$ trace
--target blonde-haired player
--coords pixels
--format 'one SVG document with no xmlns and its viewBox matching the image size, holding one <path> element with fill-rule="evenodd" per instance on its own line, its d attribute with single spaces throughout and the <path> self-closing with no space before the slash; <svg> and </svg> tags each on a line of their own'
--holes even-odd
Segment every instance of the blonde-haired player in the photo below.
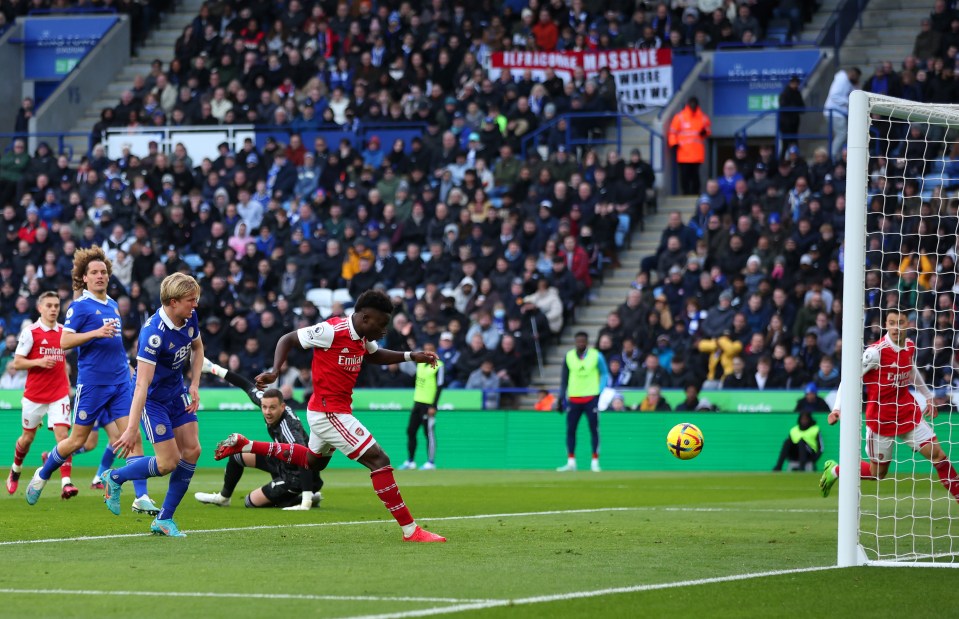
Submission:
<svg viewBox="0 0 959 619">
<path fill-rule="evenodd" d="M 130 424 L 113 446 L 119 458 L 134 448 L 139 437 L 138 426 L 142 415 L 144 429 L 154 448 L 155 457 L 144 458 L 116 470 L 105 470 L 102 476 L 105 502 L 112 513 L 119 516 L 121 487 L 124 482 L 171 474 L 168 490 L 159 514 L 151 525 L 151 531 L 156 534 L 174 537 L 184 537 L 174 522 L 173 515 L 189 486 L 200 454 L 196 413 L 199 403 L 199 385 L 204 357 L 203 347 L 196 310 L 201 288 L 193 277 L 176 272 L 161 281 L 160 293 L 162 306 L 143 326 L 139 336 L 135 388 L 129 413 Z M 188 359 L 190 363 L 190 386 L 184 386 L 183 371 Z"/>
</svg>

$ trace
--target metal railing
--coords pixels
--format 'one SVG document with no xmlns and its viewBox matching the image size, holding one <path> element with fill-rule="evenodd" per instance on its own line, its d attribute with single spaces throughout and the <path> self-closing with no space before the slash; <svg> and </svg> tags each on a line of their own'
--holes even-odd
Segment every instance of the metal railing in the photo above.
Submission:
<svg viewBox="0 0 959 619">
<path fill-rule="evenodd" d="M 862 14 L 869 0 L 844 0 L 833 12 L 826 24 L 821 31 L 816 43 L 820 47 L 832 47 L 834 51 L 834 58 L 836 66 L 840 66 L 840 49 L 845 39 L 856 23 L 862 30 Z"/>
<path fill-rule="evenodd" d="M 521 156 L 525 159 L 530 149 L 545 145 L 548 133 L 557 127 L 561 121 L 567 121 L 563 137 L 563 145 L 570 149 L 580 147 L 591 148 L 615 145 L 618 150 L 622 152 L 624 120 L 644 129 L 648 132 L 648 159 L 655 172 L 662 172 L 664 165 L 664 136 L 649 123 L 631 114 L 616 112 L 587 112 L 585 113 L 569 113 L 556 116 L 548 123 L 539 127 L 534 131 L 524 136 L 521 141 Z M 606 131 L 610 125 L 615 126 L 615 139 L 608 138 Z M 573 123 L 584 123 L 588 125 L 584 131 Z M 601 129 L 602 133 L 594 133 L 589 129 Z M 581 133 L 585 133 L 585 137 L 574 137 Z"/>
<path fill-rule="evenodd" d="M 785 141 L 798 142 L 805 140 L 826 140 L 831 145 L 834 136 L 833 123 L 836 116 L 847 117 L 844 113 L 837 110 L 827 110 L 823 108 L 797 108 L 787 107 L 756 113 L 756 116 L 741 127 L 734 134 L 737 141 L 746 144 L 748 140 L 749 129 L 772 115 L 776 115 L 777 119 L 775 133 L 776 143 L 779 148 L 777 152 L 781 150 L 782 145 Z M 778 117 L 779 113 L 793 113 L 829 115 L 826 119 L 827 133 L 805 133 L 783 134 L 779 128 Z M 763 136 L 768 134 L 763 130 Z"/>
<path fill-rule="evenodd" d="M 13 142 L 17 139 L 24 139 L 29 145 L 31 138 L 41 141 L 55 141 L 55 148 L 51 143 L 51 148 L 58 154 L 65 154 L 73 161 L 74 150 L 72 145 L 66 143 L 66 139 L 76 137 L 85 137 L 92 148 L 92 140 L 89 133 L 83 132 L 52 132 L 24 133 L 9 132 L 5 133 L 0 133 L 0 152 L 4 153 L 12 149 Z"/>
</svg>

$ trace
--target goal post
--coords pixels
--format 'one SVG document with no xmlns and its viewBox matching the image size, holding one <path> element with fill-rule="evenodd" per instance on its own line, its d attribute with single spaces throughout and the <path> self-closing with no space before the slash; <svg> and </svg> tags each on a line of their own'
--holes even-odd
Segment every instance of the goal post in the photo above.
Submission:
<svg viewBox="0 0 959 619">
<path fill-rule="evenodd" d="M 852 415 L 842 415 L 840 422 L 840 462 L 848 465 L 840 466 L 838 540 L 838 566 L 849 566 L 861 564 L 865 557 L 860 554 L 859 537 L 859 502 L 860 488 L 859 467 L 848 466 L 861 458 L 862 415 L 858 414 L 862 406 L 861 381 L 856 378 L 860 374 L 864 327 L 862 314 L 857 310 L 864 307 L 865 256 L 866 244 L 865 240 L 869 154 L 868 149 L 869 102 L 866 91 L 856 90 L 851 93 L 849 105 L 847 148 L 846 223 L 844 238 L 842 348 L 840 363 L 840 374 L 850 387 L 854 384 L 860 388 L 844 388 L 838 405 L 842 411 L 857 411 Z"/>
<path fill-rule="evenodd" d="M 890 306 L 890 298 L 910 319 L 909 337 L 916 337 L 916 361 L 932 359 L 930 388 L 952 401 L 951 383 L 935 383 L 943 365 L 954 366 L 957 326 L 955 311 L 959 279 L 947 290 L 923 288 L 916 278 L 941 285 L 937 270 L 946 254 L 955 262 L 955 248 L 940 252 L 938 221 L 957 215 L 945 196 L 947 186 L 954 202 L 959 181 L 942 160 L 959 140 L 959 106 L 918 103 L 854 90 L 849 99 L 845 233 L 843 248 L 843 298 L 840 410 L 840 462 L 837 565 L 959 566 L 959 506 L 927 459 L 896 438 L 888 478 L 878 481 L 860 481 L 860 462 L 864 456 L 862 353 L 864 345 L 876 341 L 878 320 Z M 959 458 L 959 444 L 953 444 L 952 424 L 959 422 L 959 413 L 943 412 L 930 424 L 947 458 Z M 873 272 L 867 276 L 867 257 L 878 251 L 872 243 L 880 244 L 881 263 L 868 265 Z M 900 230 L 891 229 L 888 221 L 899 216 Z M 907 218 L 916 223 L 910 228 L 901 222 Z M 920 331 L 912 322 L 924 319 Z M 945 303 L 938 297 L 947 295 L 953 302 Z M 886 226 L 877 231 L 877 220 Z"/>
</svg>

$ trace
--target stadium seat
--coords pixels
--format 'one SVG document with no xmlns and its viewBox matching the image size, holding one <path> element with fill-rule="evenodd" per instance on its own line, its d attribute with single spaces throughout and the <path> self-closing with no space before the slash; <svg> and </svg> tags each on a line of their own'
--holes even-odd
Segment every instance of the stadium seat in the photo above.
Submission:
<svg viewBox="0 0 959 619">
<path fill-rule="evenodd" d="M 339 288 L 332 291 L 332 304 L 341 303 L 345 306 L 353 303 L 353 299 L 349 292 L 348 288 Z"/>
<path fill-rule="evenodd" d="M 332 306 L 333 300 L 333 293 L 330 289 L 324 288 L 313 288 L 306 292 L 306 299 L 318 308 L 324 307 L 329 308 Z"/>
</svg>

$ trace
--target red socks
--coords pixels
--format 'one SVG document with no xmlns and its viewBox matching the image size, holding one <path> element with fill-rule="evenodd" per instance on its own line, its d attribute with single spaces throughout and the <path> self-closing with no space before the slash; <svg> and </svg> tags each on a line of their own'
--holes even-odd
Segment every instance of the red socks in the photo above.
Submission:
<svg viewBox="0 0 959 619">
<path fill-rule="evenodd" d="M 934 465 L 943 486 L 959 501 L 959 476 L 951 463 L 948 459 L 944 459 Z"/>
<path fill-rule="evenodd" d="M 391 514 L 401 526 L 412 524 L 414 520 L 403 500 L 394 478 L 392 466 L 387 466 L 371 472 L 372 484 L 376 493 Z"/>
<path fill-rule="evenodd" d="M 860 461 L 860 475 L 861 479 L 874 480 L 877 478 L 872 474 L 871 466 L 870 462 L 866 461 Z"/>
<path fill-rule="evenodd" d="M 252 441 L 250 444 L 252 454 L 262 455 L 275 458 L 299 467 L 308 468 L 308 456 L 311 452 L 307 447 L 296 444 L 274 443 L 270 442 Z"/>
<path fill-rule="evenodd" d="M 21 445 L 18 438 L 15 445 L 15 455 L 14 464 L 17 466 L 21 466 L 24 460 L 28 453 L 29 448 L 25 450 L 21 448 Z"/>
<path fill-rule="evenodd" d="M 72 456 L 69 456 L 64 462 L 61 466 L 60 469 L 61 478 L 70 478 L 72 470 Z"/>
</svg>

